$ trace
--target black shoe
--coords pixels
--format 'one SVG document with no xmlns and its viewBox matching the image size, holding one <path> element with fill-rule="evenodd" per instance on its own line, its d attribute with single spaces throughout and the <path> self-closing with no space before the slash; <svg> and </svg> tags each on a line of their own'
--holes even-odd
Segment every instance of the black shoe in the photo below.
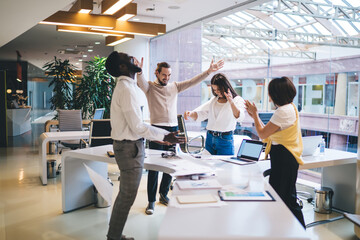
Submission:
<svg viewBox="0 0 360 240">
<path fill-rule="evenodd" d="M 160 200 L 159 198 L 160 203 L 166 206 L 168 205 L 169 199 L 168 197 L 160 193 Z"/>
<path fill-rule="evenodd" d="M 121 240 L 134 240 L 134 238 L 132 237 L 127 237 L 124 235 L 122 235 L 121 238 Z"/>
<path fill-rule="evenodd" d="M 149 202 L 148 206 L 146 208 L 145 213 L 148 215 L 152 215 L 154 212 L 154 208 L 155 202 Z"/>
</svg>

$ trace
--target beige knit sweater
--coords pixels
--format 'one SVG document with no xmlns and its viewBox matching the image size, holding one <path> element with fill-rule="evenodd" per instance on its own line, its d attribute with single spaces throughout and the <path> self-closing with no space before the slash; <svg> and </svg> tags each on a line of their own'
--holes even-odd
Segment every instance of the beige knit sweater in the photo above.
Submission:
<svg viewBox="0 0 360 240">
<path fill-rule="evenodd" d="M 161 85 L 155 82 L 147 81 L 144 79 L 143 74 L 137 75 L 137 83 L 147 97 L 150 114 L 150 123 L 155 125 L 159 125 L 165 123 L 169 126 L 177 126 L 177 97 L 179 93 L 201 82 L 208 76 L 207 71 L 206 71 L 188 80 L 180 82 L 173 82 L 169 83 L 165 86 L 161 86 Z"/>
</svg>

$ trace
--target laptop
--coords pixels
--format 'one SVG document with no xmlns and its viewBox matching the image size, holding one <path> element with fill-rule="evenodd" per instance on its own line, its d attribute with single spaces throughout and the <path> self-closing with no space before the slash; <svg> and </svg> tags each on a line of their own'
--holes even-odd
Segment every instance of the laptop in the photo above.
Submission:
<svg viewBox="0 0 360 240">
<path fill-rule="evenodd" d="M 241 165 L 243 165 L 255 163 L 259 161 L 260 155 L 263 149 L 264 143 L 260 141 L 255 140 L 243 139 L 238 151 L 237 156 L 225 159 L 226 158 L 222 159 L 221 160 Z"/>
<path fill-rule="evenodd" d="M 322 140 L 322 135 L 319 135 L 315 136 L 308 136 L 302 137 L 303 145 L 303 151 L 302 156 L 310 156 L 314 154 Z"/>
<path fill-rule="evenodd" d="M 94 114 L 93 119 L 102 119 L 104 114 L 105 108 L 97 108 L 99 109 L 95 109 L 95 113 Z"/>
</svg>

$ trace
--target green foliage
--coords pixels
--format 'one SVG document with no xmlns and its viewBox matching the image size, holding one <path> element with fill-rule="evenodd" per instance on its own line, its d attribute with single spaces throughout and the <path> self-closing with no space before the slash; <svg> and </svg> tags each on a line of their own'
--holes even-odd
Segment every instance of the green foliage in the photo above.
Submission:
<svg viewBox="0 0 360 240">
<path fill-rule="evenodd" d="M 104 118 L 110 118 L 110 108 L 112 95 L 115 84 L 114 78 L 108 74 L 105 67 L 106 57 L 94 57 L 91 61 L 85 62 L 88 64 L 85 69 L 83 76 L 80 83 L 75 91 L 74 102 L 74 107 L 77 109 L 81 109 L 83 114 L 83 118 L 92 117 L 94 113 L 96 108 L 105 108 Z"/>
<path fill-rule="evenodd" d="M 50 98 L 51 108 L 52 110 L 59 109 L 72 109 L 73 105 L 72 90 L 72 85 L 76 79 L 74 72 L 76 71 L 75 66 L 69 63 L 69 60 L 65 60 L 63 61 L 54 57 L 55 59 L 45 64 L 43 67 L 47 75 L 53 77 L 49 84 L 49 87 L 53 85 L 54 87 L 53 91 L 54 95 Z"/>
</svg>

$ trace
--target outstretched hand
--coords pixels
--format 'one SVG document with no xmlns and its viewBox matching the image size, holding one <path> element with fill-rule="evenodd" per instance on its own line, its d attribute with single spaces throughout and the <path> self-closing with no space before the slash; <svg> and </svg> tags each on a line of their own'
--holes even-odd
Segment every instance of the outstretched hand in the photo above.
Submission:
<svg viewBox="0 0 360 240">
<path fill-rule="evenodd" d="M 250 116 L 250 117 L 255 118 L 257 115 L 257 108 L 255 104 L 256 103 L 251 103 L 247 100 L 245 100 L 245 106 L 247 111 Z"/>
<path fill-rule="evenodd" d="M 216 63 L 214 65 L 213 61 L 214 62 L 212 59 L 209 69 L 207 71 L 208 74 L 212 74 L 210 73 L 217 71 L 223 67 L 224 65 L 224 60 L 220 60 Z"/>
<path fill-rule="evenodd" d="M 170 132 L 169 134 L 165 135 L 165 136 L 163 140 L 165 142 L 167 142 L 171 144 L 180 143 L 185 143 L 185 137 L 183 136 L 177 136 L 177 134 L 181 131 L 178 131 L 174 132 Z"/>
</svg>

